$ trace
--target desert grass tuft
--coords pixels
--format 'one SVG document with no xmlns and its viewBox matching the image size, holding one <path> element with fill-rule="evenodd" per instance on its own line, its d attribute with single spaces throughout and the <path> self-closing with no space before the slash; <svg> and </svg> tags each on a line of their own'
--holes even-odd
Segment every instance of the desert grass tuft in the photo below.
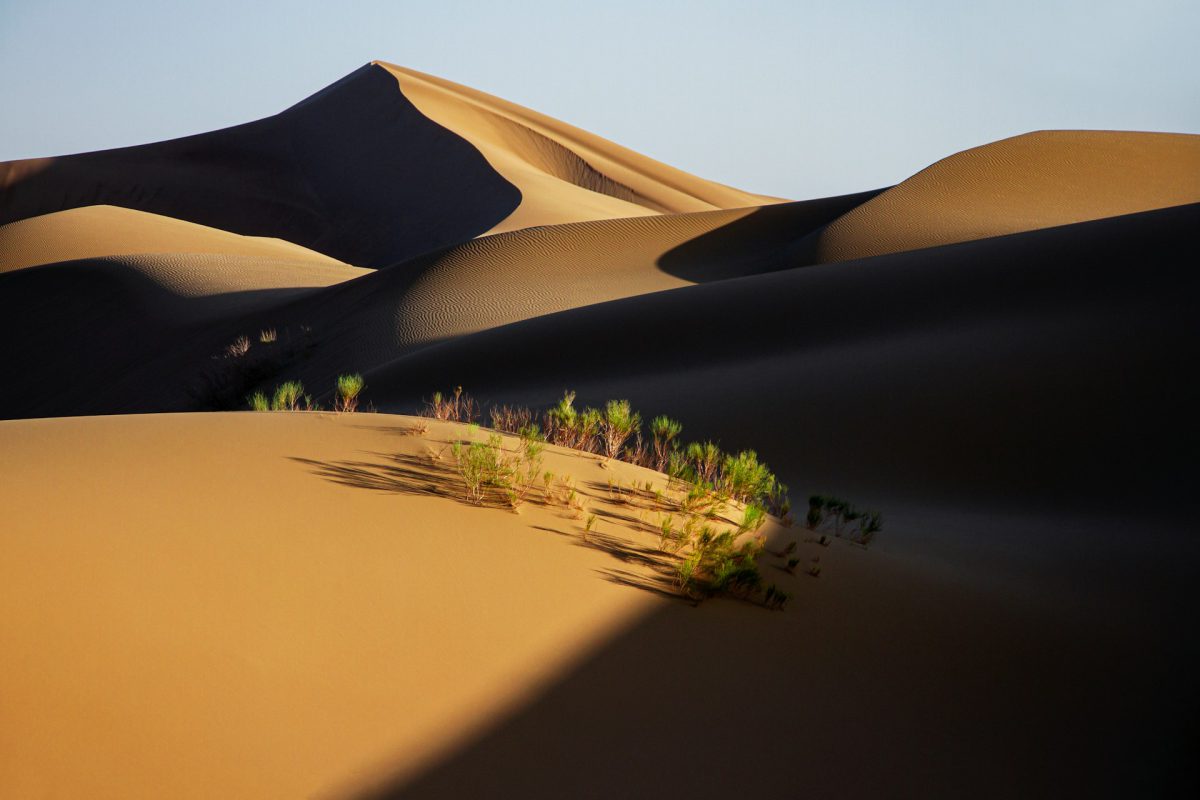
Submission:
<svg viewBox="0 0 1200 800">
<path fill-rule="evenodd" d="M 357 408 L 358 402 L 358 397 L 365 385 L 363 378 L 360 374 L 355 373 L 347 375 L 339 375 L 336 380 L 335 410 L 348 413 L 354 412 Z"/>
</svg>

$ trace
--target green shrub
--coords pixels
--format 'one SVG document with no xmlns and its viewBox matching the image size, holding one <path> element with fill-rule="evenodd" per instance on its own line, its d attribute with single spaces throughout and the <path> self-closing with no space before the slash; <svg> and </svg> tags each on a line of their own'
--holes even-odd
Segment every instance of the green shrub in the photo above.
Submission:
<svg viewBox="0 0 1200 800">
<path fill-rule="evenodd" d="M 695 483 L 711 486 L 715 484 L 717 473 L 721 463 L 722 454 L 718 446 L 709 440 L 703 443 L 694 442 L 689 444 L 686 451 L 690 473 L 685 473 L 685 477 Z"/>
<path fill-rule="evenodd" d="M 252 410 L 257 411 L 269 411 L 271 407 L 270 401 L 263 392 L 257 391 L 248 398 L 248 402 Z"/>
<path fill-rule="evenodd" d="M 487 486 L 496 486 L 505 487 L 501 461 L 501 448 L 502 438 L 498 435 L 494 435 L 486 442 L 455 442 L 452 447 L 453 455 L 465 484 L 467 500 L 477 505 L 484 504 Z"/>
<path fill-rule="evenodd" d="M 337 410 L 350 413 L 356 410 L 358 402 L 358 397 L 365 385 L 363 378 L 359 373 L 347 375 L 339 375 L 336 380 L 336 393 L 335 406 Z"/>
<path fill-rule="evenodd" d="M 776 484 L 774 476 L 764 464 L 759 463 L 756 453 L 752 450 L 740 451 L 736 456 L 728 455 L 724 458 L 721 471 L 721 486 L 730 496 L 739 501 L 766 500 L 774 494 Z"/>
<path fill-rule="evenodd" d="M 628 400 L 609 400 L 605 407 L 600 429 L 604 447 L 604 454 L 610 458 L 615 458 L 621 451 L 623 444 L 640 428 L 641 420 L 640 415 L 632 410 Z"/>
<path fill-rule="evenodd" d="M 276 388 L 271 402 L 271 409 L 275 411 L 295 411 L 300 410 L 302 401 L 307 400 L 302 382 L 293 380 L 285 382 Z"/>
<path fill-rule="evenodd" d="M 765 509 L 761 506 L 755 503 L 750 503 L 746 508 L 743 514 L 743 518 L 738 532 L 744 533 L 757 531 L 765 524 L 767 517 Z"/>
<path fill-rule="evenodd" d="M 661 473 L 666 470 L 677 440 L 682 431 L 682 424 L 664 415 L 660 415 L 652 419 L 650 423 L 650 432 L 652 437 L 653 459 L 653 468 Z"/>
</svg>

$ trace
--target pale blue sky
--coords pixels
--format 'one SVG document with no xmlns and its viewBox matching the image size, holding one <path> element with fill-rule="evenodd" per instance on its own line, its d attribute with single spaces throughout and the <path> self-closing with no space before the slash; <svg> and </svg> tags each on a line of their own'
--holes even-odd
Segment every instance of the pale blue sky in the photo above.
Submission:
<svg viewBox="0 0 1200 800">
<path fill-rule="evenodd" d="M 455 80 L 556 116 L 683 169 L 742 188 L 799 199 L 889 185 L 957 150 L 1039 128 L 1105 128 L 1200 133 L 1200 4 L 1197 0 L 947 1 L 805 3 L 794 0 L 635 2 L 625 0 L 470 2 L 447 0 L 373 0 L 337 2 L 114 0 L 0 0 L 0 160 L 102 149 L 206 131 L 274 114 L 372 59 L 387 60 Z"/>
</svg>

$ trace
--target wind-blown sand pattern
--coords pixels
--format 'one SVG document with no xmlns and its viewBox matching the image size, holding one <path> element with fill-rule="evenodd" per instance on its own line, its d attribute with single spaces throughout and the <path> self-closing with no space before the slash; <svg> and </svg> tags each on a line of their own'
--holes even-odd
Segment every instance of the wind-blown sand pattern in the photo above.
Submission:
<svg viewBox="0 0 1200 800">
<path fill-rule="evenodd" d="M 1160 796 L 1189 785 L 1199 657 L 1191 614 L 1200 542 L 1190 531 L 1196 471 L 1197 233 L 1200 229 L 1200 136 L 1059 130 L 1028 134 L 952 155 L 896 186 L 800 203 L 756 195 L 689 175 L 534 111 L 416 71 L 377 61 L 273 117 L 213 133 L 110 151 L 0 164 L 0 629 L 0 795 L 116 797 L 965 797 Z M 591 535 L 567 508 L 528 502 L 519 514 L 467 504 L 447 450 L 466 428 L 409 417 L 431 393 L 461 384 L 488 402 L 546 406 L 569 388 L 587 405 L 618 397 L 683 421 L 685 437 L 756 449 L 790 487 L 795 501 L 826 490 L 885 511 L 886 529 L 872 546 L 819 545 L 802 525 L 767 524 L 768 545 L 820 559 L 819 579 L 763 559 L 766 577 L 794 595 L 782 613 L 718 598 L 693 608 L 661 578 L 670 565 L 645 509 L 613 500 L 608 481 L 667 483 L 648 469 L 552 446 L 545 468 L 573 476 L 598 520 Z M 364 374 L 363 401 L 383 414 L 239 413 L 249 394 L 297 378 L 328 408 L 337 374 Z"/>
</svg>

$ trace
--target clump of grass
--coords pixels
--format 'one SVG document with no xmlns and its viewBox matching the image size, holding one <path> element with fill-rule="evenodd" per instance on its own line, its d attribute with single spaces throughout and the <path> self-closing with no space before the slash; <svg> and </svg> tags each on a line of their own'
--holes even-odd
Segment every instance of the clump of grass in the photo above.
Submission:
<svg viewBox="0 0 1200 800">
<path fill-rule="evenodd" d="M 271 403 L 265 393 L 259 391 L 255 392 L 247 399 L 251 409 L 255 411 L 267 411 L 271 410 Z"/>
<path fill-rule="evenodd" d="M 664 415 L 660 415 L 652 419 L 650 423 L 650 431 L 652 438 L 653 466 L 656 471 L 665 472 L 673 450 L 675 449 L 676 441 L 682 432 L 682 424 Z"/>
<path fill-rule="evenodd" d="M 336 380 L 335 410 L 348 413 L 356 411 L 358 403 L 358 397 L 365 385 L 363 377 L 357 373 L 346 375 L 339 375 Z"/>
<path fill-rule="evenodd" d="M 277 332 L 275 328 L 270 328 L 260 331 L 259 338 L 260 343 L 267 344 L 277 342 Z"/>
<path fill-rule="evenodd" d="M 239 358 L 246 355 L 249 351 L 251 346 L 250 340 L 246 335 L 241 335 L 226 347 L 226 355 L 232 358 Z"/>
<path fill-rule="evenodd" d="M 526 500 L 529 493 L 536 484 L 541 473 L 543 443 L 535 426 L 523 432 L 518 448 L 512 453 L 505 451 L 503 437 L 499 434 L 491 434 L 486 441 L 457 441 L 452 446 L 452 453 L 464 482 L 467 501 L 480 505 L 484 504 L 491 489 L 500 494 L 508 506 L 517 511 Z M 474 436 L 474 425 L 469 434 Z"/>
<path fill-rule="evenodd" d="M 756 453 L 751 450 L 744 450 L 735 455 L 726 455 L 721 466 L 721 488 L 735 500 L 746 501 L 773 496 L 775 489 L 775 478 L 766 465 L 759 462 Z"/>
<path fill-rule="evenodd" d="M 533 424 L 533 414 L 529 408 L 504 405 L 490 407 L 490 415 L 493 429 L 510 433 L 517 433 Z"/>
<path fill-rule="evenodd" d="M 486 487 L 500 482 L 500 438 L 497 434 L 493 439 L 486 443 L 457 441 L 452 446 L 452 453 L 464 481 L 467 500 L 477 505 L 482 505 L 486 497 Z"/>
<path fill-rule="evenodd" d="M 580 411 L 574 407 L 575 392 L 567 391 L 554 407 L 548 410 L 545 416 L 546 428 L 550 441 L 557 445 L 589 452 L 596 452 L 597 440 L 603 421 L 602 413 L 592 407 Z"/>
<path fill-rule="evenodd" d="M 311 398 L 305 395 L 303 385 L 300 381 L 292 380 L 277 386 L 271 401 L 271 411 L 297 411 L 301 409 L 302 401 L 306 406 L 311 407 Z"/>
<path fill-rule="evenodd" d="M 584 527 L 584 533 L 583 538 L 585 542 L 588 540 L 588 536 L 593 530 L 597 522 L 598 518 L 595 513 L 590 513 L 587 517 Z"/>
<path fill-rule="evenodd" d="M 694 483 L 711 486 L 715 483 L 717 472 L 721 462 L 722 454 L 718 446 L 709 440 L 703 443 L 692 442 L 688 446 L 686 452 L 687 459 L 684 477 Z"/>
<path fill-rule="evenodd" d="M 757 532 L 766 523 L 767 517 L 767 512 L 763 507 L 755 503 L 749 503 L 743 513 L 743 518 L 739 528 L 739 533 L 750 533 Z"/>
<path fill-rule="evenodd" d="M 421 415 L 444 421 L 451 421 L 467 423 L 472 423 L 479 417 L 479 407 L 472 397 L 464 392 L 462 386 L 457 386 L 451 395 L 444 395 L 440 392 L 435 392 L 431 400 L 427 402 L 426 407 L 422 410 Z"/>
<path fill-rule="evenodd" d="M 757 558 L 762 549 L 762 541 L 756 538 L 739 544 L 737 534 L 730 529 L 719 533 L 706 524 L 691 541 L 691 551 L 676 567 L 677 584 L 685 594 L 697 600 L 716 595 L 727 594 L 748 599 L 762 591 L 762 579 L 757 566 Z"/>
</svg>

